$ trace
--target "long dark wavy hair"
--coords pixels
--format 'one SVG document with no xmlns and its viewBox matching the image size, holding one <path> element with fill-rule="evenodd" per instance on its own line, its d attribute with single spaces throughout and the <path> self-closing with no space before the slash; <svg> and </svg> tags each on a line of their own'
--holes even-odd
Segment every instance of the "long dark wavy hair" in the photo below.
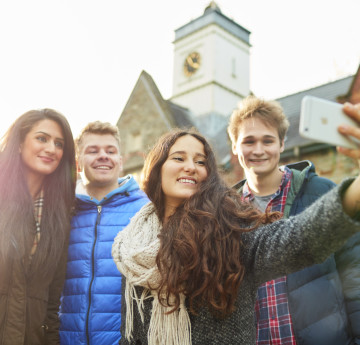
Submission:
<svg viewBox="0 0 360 345">
<path fill-rule="evenodd" d="M 212 313 L 220 318 L 226 316 L 234 311 L 238 290 L 244 276 L 245 269 L 241 261 L 242 245 L 242 234 L 252 230 L 262 223 L 270 222 L 276 219 L 278 215 L 261 213 L 248 203 L 243 203 L 239 195 L 229 187 L 225 183 L 219 174 L 214 154 L 206 139 L 193 129 L 186 130 L 176 129 L 162 136 L 147 156 L 142 175 L 142 187 L 154 205 L 160 220 L 164 221 L 165 209 L 164 195 L 161 185 L 161 169 L 168 156 L 170 149 L 179 137 L 191 135 L 203 144 L 206 158 L 207 179 L 201 183 L 197 192 L 176 209 L 175 213 L 164 223 L 159 236 L 160 240 L 160 247 L 157 257 L 157 264 L 162 277 L 159 288 L 159 298 L 161 293 L 166 292 L 168 305 L 173 306 L 172 312 L 178 309 L 180 301 L 180 293 L 184 293 L 188 300 L 190 312 L 196 314 L 201 306 L 207 306 Z M 170 305 L 169 298 L 170 294 L 175 295 L 175 303 Z"/>
<path fill-rule="evenodd" d="M 52 109 L 30 110 L 19 117 L 8 130 L 2 139 L 0 145 L 0 270 L 1 274 L 9 269 L 11 261 L 17 258 L 26 259 L 29 255 L 34 240 L 35 232 L 34 205 L 26 180 L 24 166 L 19 149 L 27 134 L 38 122 L 46 119 L 54 121 L 61 127 L 64 138 L 63 156 L 56 170 L 51 174 L 46 176 L 43 183 L 44 195 L 44 203 L 41 222 L 41 237 L 35 253 L 32 258 L 30 276 L 34 279 L 42 279 L 53 274 L 63 250 L 69 232 L 71 213 L 75 195 L 75 157 L 73 136 L 68 122 L 63 115 Z"/>
</svg>

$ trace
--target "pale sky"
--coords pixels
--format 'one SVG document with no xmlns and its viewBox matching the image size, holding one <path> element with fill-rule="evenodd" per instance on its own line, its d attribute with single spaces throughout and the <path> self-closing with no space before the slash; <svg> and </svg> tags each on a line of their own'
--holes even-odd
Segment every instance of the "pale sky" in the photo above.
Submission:
<svg viewBox="0 0 360 345">
<path fill-rule="evenodd" d="M 116 123 L 142 70 L 146 70 L 151 75 L 165 99 L 172 96 L 173 50 L 174 30 L 201 15 L 210 0 L 128 0 L 0 0 L 0 136 L 16 118 L 27 110 L 46 107 L 53 108 L 63 113 L 69 120 L 74 136 L 90 121 L 99 120 Z M 360 60 L 360 0 L 220 0 L 216 1 L 223 13 L 250 31 L 251 55 L 250 88 L 259 97 L 276 98 L 329 82 L 356 73 Z"/>
</svg>

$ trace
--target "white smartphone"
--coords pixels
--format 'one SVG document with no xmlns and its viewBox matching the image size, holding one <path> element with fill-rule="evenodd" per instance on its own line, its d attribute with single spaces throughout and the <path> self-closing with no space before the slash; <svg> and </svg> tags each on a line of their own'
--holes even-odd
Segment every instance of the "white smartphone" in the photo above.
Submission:
<svg viewBox="0 0 360 345">
<path fill-rule="evenodd" d="M 342 112 L 342 104 L 311 96 L 306 96 L 302 99 L 299 131 L 300 135 L 306 138 L 321 142 L 324 142 L 332 145 L 350 148 L 360 148 L 360 141 L 352 137 L 348 137 L 343 135 L 338 132 L 338 126 L 342 124 L 358 127 L 357 123 L 345 114 Z"/>
</svg>

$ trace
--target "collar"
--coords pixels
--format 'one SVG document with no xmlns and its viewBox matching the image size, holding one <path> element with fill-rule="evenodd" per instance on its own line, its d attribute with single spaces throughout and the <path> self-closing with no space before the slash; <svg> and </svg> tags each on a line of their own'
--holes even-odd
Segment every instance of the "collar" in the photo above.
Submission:
<svg viewBox="0 0 360 345">
<path fill-rule="evenodd" d="M 76 193 L 77 195 L 81 195 L 90 196 L 87 191 L 85 186 L 83 183 L 82 179 L 78 179 L 76 183 Z M 127 175 L 127 176 L 118 179 L 118 188 L 122 187 L 123 186 L 130 181 L 131 177 L 131 175 Z"/>
<path fill-rule="evenodd" d="M 286 186 L 292 175 L 292 171 L 286 166 L 282 166 L 278 168 L 283 172 L 283 173 L 281 181 L 278 190 L 275 192 L 274 197 L 278 196 L 283 190 Z M 246 180 L 243 187 L 242 192 L 242 197 L 247 200 L 252 201 L 255 197 L 254 195 L 249 188 L 247 180 Z"/>
</svg>

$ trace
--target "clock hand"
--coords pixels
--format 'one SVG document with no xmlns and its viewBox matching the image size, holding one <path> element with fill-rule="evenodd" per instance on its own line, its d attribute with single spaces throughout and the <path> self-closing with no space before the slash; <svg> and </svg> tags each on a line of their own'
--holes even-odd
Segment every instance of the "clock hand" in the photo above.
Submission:
<svg viewBox="0 0 360 345">
<path fill-rule="evenodd" d="M 195 62 L 191 56 L 188 56 L 186 60 L 187 60 L 188 64 L 193 68 L 196 69 L 200 67 L 198 66 L 200 66 L 198 62 Z"/>
<path fill-rule="evenodd" d="M 187 60 L 188 63 L 191 67 L 193 65 L 193 61 L 191 57 L 189 55 L 186 60 Z"/>
</svg>

